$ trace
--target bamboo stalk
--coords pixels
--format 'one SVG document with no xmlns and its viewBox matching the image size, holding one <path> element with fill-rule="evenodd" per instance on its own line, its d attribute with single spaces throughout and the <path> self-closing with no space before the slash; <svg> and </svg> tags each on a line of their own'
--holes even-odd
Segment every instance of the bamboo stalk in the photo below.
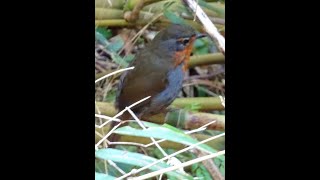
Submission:
<svg viewBox="0 0 320 180">
<path fill-rule="evenodd" d="M 197 66 L 207 65 L 214 64 L 224 64 L 225 62 L 225 56 L 221 53 L 211 53 L 213 54 L 209 54 L 193 56 L 190 59 L 189 64 L 189 68 L 191 68 Z"/>
<path fill-rule="evenodd" d="M 124 5 L 125 0 L 95 0 L 95 7 L 106 8 L 111 8 L 122 9 Z"/>
<path fill-rule="evenodd" d="M 191 130 L 196 129 L 205 125 L 211 122 L 216 121 L 210 125 L 206 128 L 213 130 L 224 131 L 225 127 L 225 116 L 216 114 L 199 112 L 189 112 L 185 110 L 179 109 L 177 110 L 172 110 L 166 113 L 160 113 L 151 117 L 146 118 L 142 119 L 144 120 L 159 124 L 163 124 L 166 123 L 179 128 Z M 208 110 L 215 107 L 222 106 L 219 98 L 180 98 L 176 99 L 173 103 L 176 107 L 183 107 L 190 104 L 190 102 L 198 102 L 200 109 Z M 109 117 L 115 116 L 117 112 L 112 103 L 102 102 L 95 102 L 100 111 L 102 115 L 111 116 Z"/>
</svg>

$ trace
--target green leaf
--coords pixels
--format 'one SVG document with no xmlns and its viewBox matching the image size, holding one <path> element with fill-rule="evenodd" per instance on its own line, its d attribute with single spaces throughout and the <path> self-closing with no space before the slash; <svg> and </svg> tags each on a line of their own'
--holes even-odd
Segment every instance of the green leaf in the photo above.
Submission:
<svg viewBox="0 0 320 180">
<path fill-rule="evenodd" d="M 194 42 L 193 49 L 193 54 L 196 55 L 208 54 L 209 52 L 209 42 L 207 41 L 211 41 L 206 38 L 201 38 L 203 39 L 198 39 Z"/>
<path fill-rule="evenodd" d="M 207 97 L 208 96 L 206 90 L 205 92 L 206 87 L 202 85 L 198 85 L 200 86 L 195 86 L 197 90 L 198 96 L 199 97 Z"/>
<path fill-rule="evenodd" d="M 196 164 L 192 164 L 191 169 L 192 173 L 193 172 L 194 174 L 199 167 L 199 163 L 194 163 Z"/>
<path fill-rule="evenodd" d="M 206 130 L 202 132 L 207 135 L 214 136 L 224 133 L 225 132 L 214 130 Z"/>
<path fill-rule="evenodd" d="M 171 22 L 175 24 L 185 24 L 184 20 L 178 16 L 174 13 L 166 9 L 165 11 L 164 9 L 164 16 Z"/>
<path fill-rule="evenodd" d="M 225 175 L 225 158 L 224 157 L 220 159 L 214 158 L 213 160 L 215 164 L 216 164 L 220 171 L 223 176 Z"/>
<path fill-rule="evenodd" d="M 106 149 L 101 149 L 97 151 L 96 150 L 95 156 L 98 158 L 106 160 L 111 160 L 115 162 L 128 164 L 137 166 L 142 167 L 154 162 L 158 160 L 157 159 L 141 154 L 116 149 L 108 148 Z M 171 171 L 166 173 L 168 175 L 173 176 L 179 179 L 192 179 L 192 177 L 188 175 L 184 175 L 177 171 Z M 156 171 L 161 169 L 171 167 L 164 162 L 160 162 L 155 165 L 150 167 L 149 169 L 153 171 Z"/>
<path fill-rule="evenodd" d="M 107 102 L 114 102 L 116 97 L 116 89 L 112 89 L 109 91 L 108 92 L 106 96 L 104 101 Z"/>
<path fill-rule="evenodd" d="M 206 169 L 204 165 L 200 163 L 195 163 L 197 164 L 193 164 L 191 168 L 192 169 L 192 173 L 196 175 L 193 176 L 196 176 L 200 178 L 202 178 L 206 180 L 212 180 L 212 178 L 208 170 Z"/>
<path fill-rule="evenodd" d="M 116 165 L 125 172 L 130 172 L 132 169 L 137 168 L 135 167 L 137 166 L 123 163 L 118 163 L 117 161 Z"/>
<path fill-rule="evenodd" d="M 95 30 L 98 32 L 102 35 L 107 39 L 109 39 L 112 35 L 111 30 L 109 29 L 104 28 L 106 27 L 99 27 Z"/>
<path fill-rule="evenodd" d="M 199 48 L 193 51 L 194 53 L 192 54 L 197 55 L 202 55 L 209 54 L 209 47 L 204 47 L 206 46 Z"/>
<path fill-rule="evenodd" d="M 117 63 L 119 65 L 123 67 L 128 67 L 129 63 L 125 61 L 122 57 L 115 53 L 112 53 L 111 56 L 113 61 Z"/>
<path fill-rule="evenodd" d="M 173 1 L 168 1 L 164 3 L 163 8 L 165 10 L 169 9 L 172 5 L 176 3 L 176 1 L 175 1 L 171 0 Z"/>
<path fill-rule="evenodd" d="M 220 3 L 214 2 L 209 3 L 204 1 L 205 0 L 198 0 L 199 5 L 202 7 L 204 7 L 217 13 L 219 17 L 224 17 L 225 15 L 225 10 L 224 5 Z"/>
<path fill-rule="evenodd" d="M 118 52 L 124 45 L 125 44 L 123 39 L 119 36 L 115 36 L 117 37 L 114 37 L 113 42 L 112 41 L 109 45 L 108 44 L 106 48 L 111 51 L 114 52 Z"/>
<path fill-rule="evenodd" d="M 129 63 L 134 59 L 135 55 L 132 54 L 128 54 L 128 55 L 124 57 L 124 61 L 125 61 Z"/>
<path fill-rule="evenodd" d="M 204 178 L 204 179 L 208 180 L 212 180 L 212 178 L 209 172 L 203 164 L 201 164 L 200 167 L 202 174 Z"/>
<path fill-rule="evenodd" d="M 100 173 L 95 172 L 95 180 L 112 180 L 117 178 L 106 174 Z"/>
<path fill-rule="evenodd" d="M 172 176 L 169 176 L 168 174 L 168 180 L 178 180 L 178 179 Z"/>
<path fill-rule="evenodd" d="M 225 177 L 225 166 L 224 165 L 219 168 L 219 169 L 223 177 L 224 175 Z"/>
<path fill-rule="evenodd" d="M 219 168 L 221 164 L 221 161 L 217 159 L 214 159 L 214 162 Z"/>
<path fill-rule="evenodd" d="M 167 124 L 161 125 L 162 126 L 153 124 L 155 123 L 146 122 L 142 122 L 148 127 L 146 130 L 131 128 L 133 127 L 127 126 L 121 127 L 114 131 L 114 133 L 124 135 L 134 136 L 145 137 L 151 137 L 159 139 L 165 139 L 170 141 L 179 143 L 187 145 L 192 145 L 198 142 L 198 141 L 186 134 L 181 130 Z M 214 153 L 218 152 L 217 151 L 209 146 L 205 144 L 201 144 L 194 148 L 196 148 L 203 151 Z M 223 157 L 219 156 L 216 158 L 220 159 Z"/>
<path fill-rule="evenodd" d="M 99 159 L 96 159 L 95 162 L 95 171 L 101 173 L 105 173 L 105 168 L 104 161 Z"/>
<path fill-rule="evenodd" d="M 204 38 L 198 39 L 195 40 L 193 46 L 195 49 L 200 48 L 204 46 L 206 46 L 207 43 L 206 42 L 204 39 L 208 39 L 205 37 Z"/>
<path fill-rule="evenodd" d="M 200 178 L 202 177 L 203 179 L 204 176 L 201 168 L 197 168 L 196 171 L 196 176 Z"/>
<path fill-rule="evenodd" d="M 126 0 L 126 3 L 124 5 L 124 9 L 122 10 L 126 11 L 133 10 L 135 6 L 138 2 L 140 0 Z"/>
<path fill-rule="evenodd" d="M 103 45 L 106 46 L 109 44 L 104 36 L 100 33 L 96 31 L 95 36 L 97 41 Z"/>
<path fill-rule="evenodd" d="M 139 149 L 139 147 L 131 145 L 117 145 L 117 149 L 119 149 L 131 152 L 137 152 Z"/>
<path fill-rule="evenodd" d="M 154 156 L 155 157 L 159 159 L 163 158 L 163 155 L 161 151 L 157 148 L 156 148 L 153 150 Z"/>
</svg>

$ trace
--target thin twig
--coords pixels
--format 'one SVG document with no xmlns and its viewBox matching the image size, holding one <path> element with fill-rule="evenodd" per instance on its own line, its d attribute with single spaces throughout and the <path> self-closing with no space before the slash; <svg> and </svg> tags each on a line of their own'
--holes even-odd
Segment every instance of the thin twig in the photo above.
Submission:
<svg viewBox="0 0 320 180">
<path fill-rule="evenodd" d="M 204 156 L 200 157 L 196 159 L 192 160 L 173 166 L 166 168 L 153 172 L 137 177 L 133 178 L 130 179 L 132 180 L 141 180 L 153 177 L 167 172 L 173 171 L 177 169 L 191 165 L 205 160 L 213 158 L 218 156 L 223 155 L 225 154 L 225 150 L 221 151 L 219 151 L 219 152 Z"/>
<path fill-rule="evenodd" d="M 99 133 L 100 132 L 95 131 L 95 134 L 99 136 L 101 138 L 103 138 L 105 136 Z"/>
<path fill-rule="evenodd" d="M 220 172 L 218 168 L 215 164 L 212 159 L 208 159 L 202 162 L 202 163 L 208 171 L 213 178 L 215 180 L 223 180 L 224 178 Z M 197 150 L 196 150 L 196 153 L 198 157 L 201 157 L 207 155 L 202 152 Z"/>
<path fill-rule="evenodd" d="M 96 102 L 97 103 L 95 100 L 95 107 L 97 111 L 97 112 L 100 116 L 101 114 L 100 108 L 97 106 Z M 102 124 L 102 120 L 103 119 L 99 118 L 100 124 Z"/>
<path fill-rule="evenodd" d="M 209 18 L 212 22 L 216 24 L 225 25 L 225 20 L 221 18 L 213 17 L 209 16 Z M 186 19 L 192 20 L 195 18 L 193 17 L 192 17 L 189 15 L 185 13 L 181 13 L 181 17 L 185 18 Z"/>
<path fill-rule="evenodd" d="M 218 96 L 218 95 L 207 89 L 199 86 L 197 85 L 194 86 L 199 89 L 200 89 L 209 95 L 213 96 L 214 97 Z"/>
<path fill-rule="evenodd" d="M 162 162 L 166 160 L 179 154 L 194 148 L 201 144 L 208 142 L 214 139 L 216 139 L 225 135 L 225 133 L 224 133 L 217 135 L 204 140 L 194 144 L 190 145 L 190 146 L 176 152 L 154 162 L 139 169 L 135 169 L 124 175 L 120 177 L 116 178 L 116 180 L 120 180 L 128 177 L 133 174 L 136 174 L 142 171 L 147 169 L 152 166 L 160 162 Z"/>
<path fill-rule="evenodd" d="M 96 100 L 95 102 L 95 106 L 99 116 L 101 115 L 101 112 L 99 108 L 96 103 Z M 104 137 L 105 136 L 105 132 L 103 128 L 102 131 L 102 132 L 101 136 Z M 100 122 L 101 125 L 102 123 L 102 118 L 100 117 L 98 117 Z M 106 168 L 106 163 L 104 160 L 105 166 Z M 96 131 L 95 132 L 99 134 L 101 134 Z M 97 125 L 94 126 L 97 127 Z M 105 146 L 107 145 L 105 144 L 104 144 Z"/>
<path fill-rule="evenodd" d="M 197 3 L 195 0 L 183 0 L 184 3 L 196 14 L 198 18 L 205 28 L 205 29 L 210 36 L 218 43 L 218 46 L 220 50 L 224 55 L 225 52 L 225 40 L 223 36 L 221 35 L 216 27 L 209 18 L 199 5 Z"/>
<path fill-rule="evenodd" d="M 130 68 L 126 68 L 115 71 L 104 76 L 96 80 L 95 79 L 95 83 L 96 83 L 108 77 L 123 71 L 131 70 L 135 68 L 133 67 L 128 67 Z"/>
<path fill-rule="evenodd" d="M 131 43 L 134 44 L 136 43 L 139 38 L 148 27 L 155 21 L 164 14 L 162 13 L 160 13 L 157 15 L 149 22 L 142 28 L 139 31 L 129 42 L 127 42 L 125 46 L 122 47 L 122 48 L 119 52 L 118 54 L 122 53 L 122 52 L 127 44 Z"/>
<path fill-rule="evenodd" d="M 146 129 L 146 128 L 142 122 L 140 120 L 134 113 L 131 109 L 126 107 L 126 108 L 128 111 L 137 122 L 145 131 Z M 156 141 L 153 137 L 150 137 L 150 139 L 154 142 L 156 146 L 161 152 L 164 156 L 168 156 L 168 155 Z"/>
<path fill-rule="evenodd" d="M 145 147 L 145 145 L 140 143 L 128 142 L 111 142 L 108 144 L 113 145 L 133 145 L 141 147 Z"/>
<path fill-rule="evenodd" d="M 95 118 L 96 117 L 109 120 L 114 121 L 121 122 L 121 120 L 116 118 L 109 117 L 104 115 L 95 114 Z"/>
<path fill-rule="evenodd" d="M 99 146 L 99 145 L 105 141 L 113 132 L 114 130 L 118 128 L 121 124 L 126 123 L 126 121 L 123 121 L 121 122 L 112 128 L 107 134 L 108 135 L 106 135 L 97 143 L 96 143 L 95 147 L 97 151 Z"/>
<path fill-rule="evenodd" d="M 137 3 L 131 12 L 130 11 L 125 13 L 124 18 L 129 22 L 135 22 L 139 17 L 140 12 L 141 10 L 144 6 L 145 0 L 141 0 L 138 2 Z"/>
<path fill-rule="evenodd" d="M 127 172 L 125 172 L 120 168 L 112 161 L 111 160 L 107 160 L 109 164 L 119 171 L 122 175 L 126 173 Z"/>
<path fill-rule="evenodd" d="M 207 125 L 208 126 L 212 124 L 217 122 L 216 121 L 212 121 L 196 129 L 185 132 L 185 134 L 191 134 L 196 132 L 203 131 L 207 129 Z"/>
<path fill-rule="evenodd" d="M 142 99 L 134 103 L 127 108 L 131 108 L 140 103 L 150 98 L 152 96 L 148 96 L 148 97 Z M 112 118 L 116 119 L 118 117 L 119 117 L 127 110 L 125 109 L 121 111 Z M 98 127 L 100 128 L 104 127 L 107 123 L 108 125 L 108 122 L 106 122 L 102 124 Z"/>
<path fill-rule="evenodd" d="M 152 142 L 148 144 L 145 145 L 145 144 L 130 142 L 111 142 L 108 144 L 113 144 L 117 145 L 115 144 L 126 145 L 134 145 L 146 148 L 155 144 L 156 143 Z M 207 125 L 208 126 L 216 122 L 217 121 L 214 121 L 210 122 L 194 130 L 188 131 L 183 132 L 186 134 L 190 134 L 205 130 L 207 129 Z M 160 139 L 162 140 L 158 140 L 155 142 L 160 143 L 168 140 L 164 139 Z"/>
<path fill-rule="evenodd" d="M 95 64 L 95 68 L 99 70 L 99 71 L 103 73 L 104 72 L 106 72 L 106 70 L 100 65 L 96 62 Z"/>
</svg>

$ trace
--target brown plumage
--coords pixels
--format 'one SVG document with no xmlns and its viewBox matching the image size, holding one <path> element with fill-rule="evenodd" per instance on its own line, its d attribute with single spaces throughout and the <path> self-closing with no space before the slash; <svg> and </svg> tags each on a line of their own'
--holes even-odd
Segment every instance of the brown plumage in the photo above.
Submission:
<svg viewBox="0 0 320 180">
<path fill-rule="evenodd" d="M 187 70 L 187 66 L 194 41 L 197 38 L 203 37 L 203 35 L 196 34 L 195 30 L 188 26 L 174 24 L 158 33 L 154 39 L 143 50 L 136 54 L 135 58 L 130 65 L 135 67 L 134 69 L 124 72 L 120 78 L 115 104 L 117 109 L 120 111 L 134 103 L 148 96 L 152 97 L 130 109 L 139 117 L 137 118 L 144 118 L 159 113 L 171 104 L 181 90 L 185 71 Z M 123 120 L 130 119 L 131 117 L 129 113 L 125 113 L 119 118 Z"/>
</svg>

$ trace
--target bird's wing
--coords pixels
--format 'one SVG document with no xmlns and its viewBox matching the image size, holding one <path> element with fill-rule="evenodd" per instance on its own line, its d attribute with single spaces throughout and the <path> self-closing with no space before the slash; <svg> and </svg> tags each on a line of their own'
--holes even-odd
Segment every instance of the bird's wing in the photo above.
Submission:
<svg viewBox="0 0 320 180">
<path fill-rule="evenodd" d="M 138 58 L 139 62 L 135 60 L 131 65 L 136 67 L 132 70 L 126 71 L 120 79 L 120 83 L 119 87 L 122 87 L 118 91 L 116 99 L 116 105 L 119 110 L 121 110 L 130 105 L 148 96 L 152 97 L 138 105 L 133 109 L 138 109 L 143 106 L 149 103 L 152 98 L 161 92 L 166 88 L 167 84 L 167 76 L 168 68 L 163 64 L 159 66 L 151 65 L 151 64 L 160 59 L 150 59 L 150 57 L 143 57 L 139 56 Z M 147 52 L 145 56 L 148 54 Z"/>
</svg>

